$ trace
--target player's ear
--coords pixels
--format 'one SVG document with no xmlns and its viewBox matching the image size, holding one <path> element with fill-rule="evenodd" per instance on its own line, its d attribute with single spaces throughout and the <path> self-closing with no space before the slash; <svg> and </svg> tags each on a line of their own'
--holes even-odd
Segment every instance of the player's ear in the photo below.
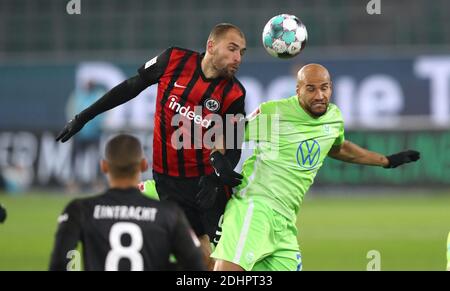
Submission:
<svg viewBox="0 0 450 291">
<path fill-rule="evenodd" d="M 142 172 L 143 172 L 147 171 L 148 167 L 148 162 L 145 158 L 141 159 L 140 166 L 141 173 Z"/>
<path fill-rule="evenodd" d="M 214 41 L 212 40 L 208 40 L 207 43 L 207 48 L 206 46 L 207 51 L 209 54 L 213 54 L 214 52 Z"/>
<path fill-rule="evenodd" d="M 100 168 L 102 172 L 102 173 L 107 174 L 109 172 L 108 165 L 107 161 L 103 159 L 100 162 Z"/>
<path fill-rule="evenodd" d="M 330 100 L 333 92 L 332 82 L 330 80 L 329 87 L 329 93 L 327 97 L 328 97 L 328 102 Z"/>
</svg>

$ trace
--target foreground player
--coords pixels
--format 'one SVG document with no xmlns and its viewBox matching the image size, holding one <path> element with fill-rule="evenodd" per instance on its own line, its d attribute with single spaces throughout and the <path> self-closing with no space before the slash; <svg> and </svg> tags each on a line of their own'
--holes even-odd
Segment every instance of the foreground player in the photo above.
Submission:
<svg viewBox="0 0 450 291">
<path fill-rule="evenodd" d="M 419 160 L 419 151 L 406 151 L 388 156 L 366 150 L 344 139 L 344 126 L 341 114 L 338 108 L 329 102 L 332 93 L 330 76 L 326 68 L 317 64 L 310 64 L 305 66 L 298 72 L 296 96 L 281 100 L 263 103 L 255 113 L 250 116 L 245 139 L 257 142 L 254 154 L 243 164 L 243 183 L 235 189 L 235 193 L 228 203 L 225 211 L 222 236 L 212 257 L 216 259 L 215 270 L 301 270 L 302 266 L 300 252 L 297 240 L 296 219 L 305 194 L 311 185 L 326 156 L 350 163 L 394 168 L 405 163 Z M 247 130 L 259 122 L 260 126 L 266 124 L 264 116 L 275 122 L 274 116 L 278 117 L 278 124 L 265 134 L 259 130 L 255 132 Z"/>
<path fill-rule="evenodd" d="M 240 66 L 246 47 L 245 36 L 239 28 L 231 24 L 224 23 L 215 26 L 209 35 L 204 55 L 190 50 L 173 47 L 147 62 L 138 70 L 138 74 L 115 87 L 104 95 L 99 101 L 77 115 L 69 122 L 58 136 L 57 140 L 66 141 L 83 128 L 85 124 L 101 113 L 120 105 L 132 99 L 152 84 L 158 83 L 158 89 L 154 124 L 153 151 L 153 175 L 161 200 L 174 201 L 182 208 L 195 232 L 199 236 L 208 258 L 210 256 L 209 239 L 213 240 L 220 217 L 223 213 L 226 201 L 225 193 L 221 193 L 218 200 L 205 194 L 214 192 L 201 190 L 209 187 L 217 177 L 214 172 L 220 177 L 221 182 L 232 187 L 238 185 L 242 176 L 232 170 L 239 161 L 241 153 L 236 144 L 226 150 L 214 151 L 204 145 L 203 140 L 206 131 L 212 124 L 208 118 L 209 114 L 215 114 L 225 120 L 225 114 L 233 115 L 240 114 L 245 117 L 245 89 L 234 76 Z M 182 137 L 182 147 L 177 148 L 172 144 L 174 134 L 181 130 L 187 134 Z M 225 132 L 227 126 L 239 126 L 239 118 L 237 122 L 220 124 Z M 216 136 L 217 147 L 214 143 L 213 148 L 223 149 L 222 139 Z M 182 125 L 177 121 L 174 126 L 173 121 L 181 116 Z M 197 137 L 191 133 L 200 131 Z"/>
<path fill-rule="evenodd" d="M 186 270 L 205 270 L 199 241 L 194 234 L 181 210 L 175 205 L 168 202 L 161 202 L 150 199 L 141 194 L 137 186 L 140 179 L 140 172 L 147 170 L 147 163 L 144 158 L 140 142 L 134 137 L 127 135 L 119 135 L 110 140 L 106 145 L 105 158 L 101 163 L 101 170 L 108 175 L 110 188 L 102 195 L 84 199 L 76 199 L 70 203 L 59 218 L 59 224 L 49 270 L 66 270 L 69 261 L 68 254 L 71 250 L 75 250 L 80 240 L 82 245 L 85 270 L 165 270 L 172 269 L 169 265 L 169 255 L 174 253 L 180 267 Z"/>
</svg>

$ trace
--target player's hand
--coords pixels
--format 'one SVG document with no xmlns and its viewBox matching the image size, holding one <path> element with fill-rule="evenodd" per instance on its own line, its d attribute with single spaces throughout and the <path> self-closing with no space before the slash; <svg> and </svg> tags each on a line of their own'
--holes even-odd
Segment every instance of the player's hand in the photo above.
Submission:
<svg viewBox="0 0 450 291">
<path fill-rule="evenodd" d="M 408 151 L 403 151 L 386 157 L 389 161 L 388 165 L 383 168 L 395 168 L 403 164 L 407 163 L 414 162 L 420 159 L 420 152 L 413 150 L 406 150 Z"/>
<path fill-rule="evenodd" d="M 77 115 L 67 123 L 63 129 L 56 138 L 56 141 L 66 142 L 68 140 L 74 135 L 82 129 L 86 122 L 81 120 L 81 118 Z"/>
<path fill-rule="evenodd" d="M 6 220 L 7 214 L 6 210 L 0 203 L 0 223 L 2 223 Z"/>
<path fill-rule="evenodd" d="M 211 164 L 214 168 L 217 175 L 221 180 L 224 184 L 229 186 L 234 187 L 240 184 L 243 176 L 233 170 L 230 163 L 226 157 L 218 151 L 216 151 L 211 154 L 210 159 Z"/>
<path fill-rule="evenodd" d="M 217 198 L 219 192 L 219 188 L 221 185 L 219 178 L 214 174 L 207 176 L 202 176 L 199 181 L 200 191 L 196 195 L 196 202 L 200 209 L 204 210 L 209 209 L 213 206 Z"/>
</svg>

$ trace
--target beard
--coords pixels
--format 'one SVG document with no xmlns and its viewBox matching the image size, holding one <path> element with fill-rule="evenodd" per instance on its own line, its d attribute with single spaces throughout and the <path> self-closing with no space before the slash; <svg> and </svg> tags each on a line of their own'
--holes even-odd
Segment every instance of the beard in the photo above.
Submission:
<svg viewBox="0 0 450 291">
<path fill-rule="evenodd" d="M 219 76 L 222 77 L 230 79 L 233 78 L 238 69 L 239 68 L 232 68 L 234 67 L 230 65 L 220 66 L 213 61 L 212 63 L 212 67 L 217 71 Z"/>
<path fill-rule="evenodd" d="M 234 72 L 228 68 L 226 67 L 224 68 L 220 70 L 219 69 L 219 74 L 220 76 L 225 78 L 230 79 L 234 77 L 235 72 Z"/>
<path fill-rule="evenodd" d="M 317 104 L 312 104 L 308 106 L 308 110 L 311 115 L 315 117 L 319 117 L 324 115 L 327 111 L 329 103 L 319 103 L 322 105 L 319 107 L 325 107 L 321 109 L 316 109 L 313 107 L 317 107 L 319 106 L 314 106 Z"/>
</svg>

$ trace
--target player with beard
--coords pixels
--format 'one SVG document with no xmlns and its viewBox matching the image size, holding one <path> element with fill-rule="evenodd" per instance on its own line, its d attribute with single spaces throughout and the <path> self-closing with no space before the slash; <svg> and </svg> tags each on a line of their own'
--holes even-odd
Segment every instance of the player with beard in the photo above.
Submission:
<svg viewBox="0 0 450 291">
<path fill-rule="evenodd" d="M 317 173 L 327 156 L 346 162 L 388 168 L 394 168 L 403 164 L 416 161 L 421 157 L 418 151 L 408 150 L 387 156 L 364 149 L 344 138 L 344 123 L 339 108 L 330 102 L 332 91 L 332 83 L 328 70 L 319 64 L 310 64 L 305 66 L 298 72 L 296 96 L 284 99 L 264 103 L 252 114 L 247 118 L 248 122 L 245 139 L 256 143 L 254 153 L 243 165 L 243 182 L 234 189 L 234 194 L 228 203 L 225 211 L 221 238 L 211 257 L 216 258 L 215 270 L 224 271 L 255 270 L 259 271 L 278 270 L 302 270 L 302 265 L 300 250 L 297 240 L 297 231 L 296 222 L 304 196 L 312 184 Z M 266 124 L 270 124 L 267 131 L 258 129 Z"/>
<path fill-rule="evenodd" d="M 158 84 L 154 125 L 153 148 L 153 175 L 160 199 L 174 201 L 183 209 L 191 225 L 202 242 L 205 258 L 209 258 L 210 250 L 209 241 L 217 240 L 217 228 L 227 200 L 230 195 L 226 188 L 240 185 L 242 176 L 233 170 L 240 158 L 241 153 L 238 140 L 238 127 L 243 126 L 245 89 L 234 75 L 240 66 L 246 47 L 245 36 L 239 28 L 232 24 L 222 23 L 215 26 L 208 37 L 205 54 L 182 48 L 174 47 L 169 48 L 140 67 L 137 75 L 126 80 L 112 89 L 96 102 L 73 118 L 58 135 L 57 140 L 65 142 L 82 129 L 84 125 L 98 115 L 132 99 L 153 84 Z M 218 127 L 220 133 L 212 139 L 213 144 L 208 146 L 203 143 L 206 131 Z M 227 128 L 231 128 L 235 133 L 233 141 L 225 140 L 224 136 Z M 213 116 L 220 117 L 221 122 L 213 121 Z M 182 138 L 174 135 L 183 132 Z M 232 114 L 235 118 L 224 118 Z"/>
</svg>

